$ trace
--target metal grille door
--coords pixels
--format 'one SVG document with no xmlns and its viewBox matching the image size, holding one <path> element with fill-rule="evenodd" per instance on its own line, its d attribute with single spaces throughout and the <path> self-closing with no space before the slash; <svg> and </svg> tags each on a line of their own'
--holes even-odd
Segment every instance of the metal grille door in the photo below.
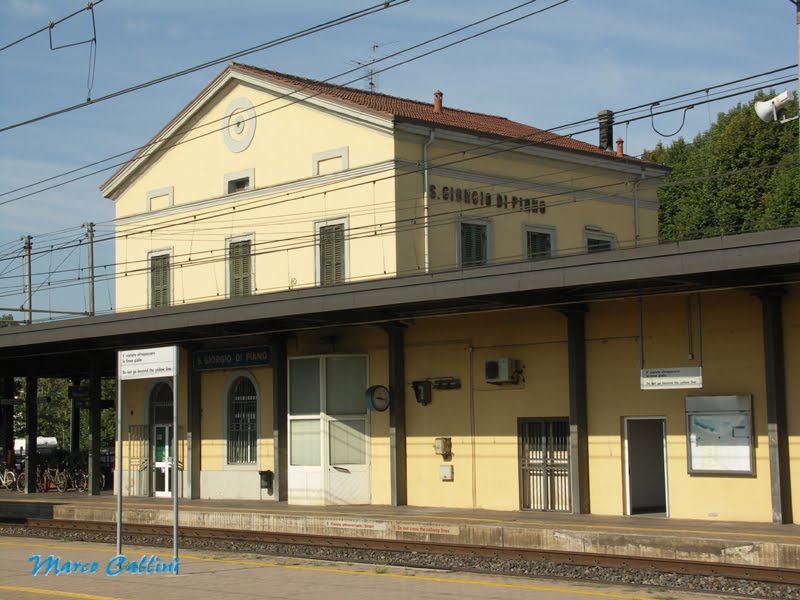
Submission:
<svg viewBox="0 0 800 600">
<path fill-rule="evenodd" d="M 127 453 L 128 453 L 128 494 L 131 496 L 146 496 L 149 494 L 148 485 L 148 467 L 149 427 L 146 425 L 131 425 L 129 428 L 129 433 Z"/>
<path fill-rule="evenodd" d="M 569 425 L 567 419 L 525 419 L 519 421 L 520 475 L 520 500 L 522 509 L 549 511 L 563 511 L 567 512 L 571 510 L 569 461 Z"/>
</svg>

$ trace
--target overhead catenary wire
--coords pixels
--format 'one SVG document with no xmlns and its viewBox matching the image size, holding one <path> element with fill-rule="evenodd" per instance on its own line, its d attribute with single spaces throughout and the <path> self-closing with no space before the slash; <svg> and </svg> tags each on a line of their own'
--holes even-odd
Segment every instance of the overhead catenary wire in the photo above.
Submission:
<svg viewBox="0 0 800 600">
<path fill-rule="evenodd" d="M 434 165 L 437 166 L 447 166 L 508 151 L 515 148 L 502 148 L 491 152 L 482 154 L 477 156 L 464 157 L 462 151 L 454 152 L 441 158 L 448 158 L 452 156 L 462 157 L 447 163 Z M 373 183 L 380 180 L 391 179 L 405 175 L 411 175 L 420 171 L 409 171 L 411 172 L 402 173 L 355 184 L 349 184 L 343 187 L 341 186 L 332 189 L 328 188 L 328 191 L 337 191 L 354 187 Z M 509 139 L 505 138 L 503 139 L 477 148 L 477 150 L 509 142 L 514 142 L 521 141 L 523 138 L 515 138 Z M 197 217 L 180 217 L 177 219 L 190 219 L 186 222 L 196 222 Z M 153 226 L 145 225 L 142 230 L 149 231 L 156 230 Z M 596 127 L 592 127 L 578 133 L 583 133 L 596 130 Z M 169 222 L 160 225 L 158 229 L 171 226 Z M 308 193 L 293 199 L 298 200 L 308 197 Z M 243 210 L 247 210 L 247 206 L 244 207 L 240 204 L 238 208 L 239 212 Z M 646 117 L 630 118 L 626 122 L 630 122 Z M 203 215 L 203 219 L 213 218 L 213 214 Z M 252 203 L 264 202 L 260 199 L 255 199 Z M 221 208 L 222 213 L 227 213 L 229 209 Z M 129 232 L 125 232 L 126 237 L 134 233 Z M 680 107 L 671 109 L 677 111 Z M 104 241 L 101 237 L 97 241 Z M 291 198 L 282 202 L 293 200 Z M 737 93 L 745 93 L 752 90 Z M 313 190 L 311 195 L 314 195 Z"/>
<path fill-rule="evenodd" d="M 251 54 L 305 37 L 312 34 L 392 8 L 411 1 L 412 0 L 386 0 L 377 4 L 296 32 L 274 39 L 252 47 L 239 51 L 178 71 L 107 94 L 90 100 L 69 106 L 19 122 L 0 127 L 0 133 L 38 122 L 143 89 Z"/>
<path fill-rule="evenodd" d="M 92 2 L 88 2 L 83 8 L 77 10 L 70 14 L 55 21 L 51 21 L 45 26 L 12 42 L 0 47 L 0 52 L 4 51 L 39 34 L 49 30 L 52 31 L 53 28 L 58 25 L 85 11 L 93 11 L 93 8 L 100 4 L 105 0 L 96 0 Z"/>
<path fill-rule="evenodd" d="M 716 99 L 712 100 L 709 101 L 716 101 Z M 642 105 L 645 106 L 650 106 L 649 104 L 647 105 Z M 630 122 L 631 121 L 627 121 L 626 124 Z M 661 114 L 660 112 L 659 114 Z M 588 122 L 587 120 L 586 122 Z"/>
<path fill-rule="evenodd" d="M 528 0 L 520 4 L 436 36 L 375 60 L 374 65 L 383 62 L 456 34 L 534 3 L 539 0 Z M 148 143 L 116 154 L 44 179 L 0 193 L 1 197 L 31 188 L 99 165 L 111 160 L 115 160 L 136 152 L 140 152 L 158 144 L 162 140 L 155 140 Z M 285 98 L 295 98 L 292 103 L 267 112 L 256 114 L 255 118 L 287 108 L 293 104 L 309 98 L 298 98 L 296 95 L 308 88 L 302 88 L 254 105 L 257 108 Z M 66 184 L 124 165 L 128 161 L 123 161 L 89 173 L 84 177 L 78 177 L 61 183 Z M 189 133 L 212 126 L 216 123 L 223 123 L 226 119 L 222 117 L 190 128 L 183 133 Z M 361 70 L 359 68 L 349 69 L 320 81 L 320 83 L 328 83 Z M 180 141 L 174 145 L 181 145 L 221 131 L 226 127 L 222 127 L 197 136 Z M 535 11 L 512 21 L 502 24 L 497 27 L 506 26 L 521 19 L 533 16 L 541 11 Z M 369 76 L 361 76 L 338 85 L 345 86 L 362 80 Z M 396 67 L 392 66 L 373 72 L 378 74 Z M 52 186 L 37 191 L 37 193 L 46 191 L 60 186 Z M 318 96 L 321 92 L 310 94 L 309 99 Z M 479 34 L 482 35 L 498 28 L 496 27 Z M 472 35 L 469 39 L 476 37 Z"/>
<path fill-rule="evenodd" d="M 191 264 L 183 263 L 177 263 L 172 266 L 173 271 L 188 266 L 202 266 L 226 260 L 225 254 L 216 249 L 217 257 L 202 258 L 193 260 Z M 777 164 L 764 167 L 744 169 L 740 169 L 711 176 L 698 177 L 687 181 L 674 182 L 676 185 L 729 176 L 766 168 L 777 168 Z M 123 276 L 133 276 L 148 272 L 147 259 L 126 262 L 127 269 Z M 384 233 L 400 233 L 419 228 L 419 224 L 414 223 L 416 219 L 411 218 L 386 224 L 398 226 L 393 230 L 387 229 Z M 372 226 L 353 228 L 348 232 L 348 240 L 355 240 L 373 236 Z M 300 249 L 313 247 L 315 243 L 315 236 L 310 235 L 299 238 L 289 238 L 293 243 L 290 249 Z M 275 248 L 255 249 L 254 256 L 258 256 L 282 252 L 289 246 Z M 449 226 L 452 222 L 450 218 L 453 213 L 446 213 L 438 216 L 442 218 L 440 222 L 432 224 L 434 227 Z M 60 287 L 72 287 L 80 283 L 69 283 L 75 280 L 61 280 L 53 283 L 64 283 Z M 582 248 L 562 249 L 562 255 L 581 252 Z M 264 246 L 287 240 L 271 240 L 257 245 Z M 462 213 L 484 207 L 474 207 L 466 210 L 462 209 L 454 212 Z M 373 278 L 381 274 L 366 274 L 361 278 L 366 279 Z M 516 214 L 512 211 L 498 213 L 498 216 Z M 121 274 L 117 273 L 110 278 L 120 278 Z M 99 269 L 110 265 L 99 265 Z M 0 294 L 1 297 L 14 294 Z M 284 289 L 284 285 L 274 289 Z M 562 204 L 568 204 L 572 201 L 566 201 Z M 200 299 L 193 297 L 190 301 Z M 353 282 L 360 278 L 352 278 Z M 772 225 L 781 225 L 780 222 Z M 654 244 L 659 241 L 654 239 Z M 216 251 L 211 251 L 212 256 Z M 142 263 L 141 267 L 135 266 Z"/>
</svg>

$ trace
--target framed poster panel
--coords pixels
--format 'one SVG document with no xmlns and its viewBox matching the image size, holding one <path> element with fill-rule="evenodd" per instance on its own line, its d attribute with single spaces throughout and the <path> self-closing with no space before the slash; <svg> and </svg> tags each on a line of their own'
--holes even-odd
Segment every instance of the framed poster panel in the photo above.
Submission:
<svg viewBox="0 0 800 600">
<path fill-rule="evenodd" d="M 747 395 L 737 396 L 698 396 L 686 398 L 688 473 L 693 474 L 717 474 L 750 475 L 754 474 L 753 456 L 752 405 L 751 397 Z"/>
</svg>

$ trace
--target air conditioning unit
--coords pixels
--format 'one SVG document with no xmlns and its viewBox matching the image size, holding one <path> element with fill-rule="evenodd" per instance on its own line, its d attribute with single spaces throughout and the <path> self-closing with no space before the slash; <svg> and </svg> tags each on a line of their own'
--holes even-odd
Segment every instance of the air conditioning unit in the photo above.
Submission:
<svg viewBox="0 0 800 600">
<path fill-rule="evenodd" d="M 488 383 L 498 384 L 505 383 L 518 383 L 518 372 L 517 359 L 507 358 L 490 359 L 485 361 L 485 381 Z"/>
</svg>

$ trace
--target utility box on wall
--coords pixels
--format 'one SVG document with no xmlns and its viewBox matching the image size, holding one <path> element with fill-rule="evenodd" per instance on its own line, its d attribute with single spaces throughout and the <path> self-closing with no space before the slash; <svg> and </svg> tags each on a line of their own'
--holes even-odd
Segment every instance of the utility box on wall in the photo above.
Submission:
<svg viewBox="0 0 800 600">
<path fill-rule="evenodd" d="M 453 465 L 449 464 L 439 465 L 439 476 L 441 481 L 453 481 L 454 475 Z"/>
</svg>

